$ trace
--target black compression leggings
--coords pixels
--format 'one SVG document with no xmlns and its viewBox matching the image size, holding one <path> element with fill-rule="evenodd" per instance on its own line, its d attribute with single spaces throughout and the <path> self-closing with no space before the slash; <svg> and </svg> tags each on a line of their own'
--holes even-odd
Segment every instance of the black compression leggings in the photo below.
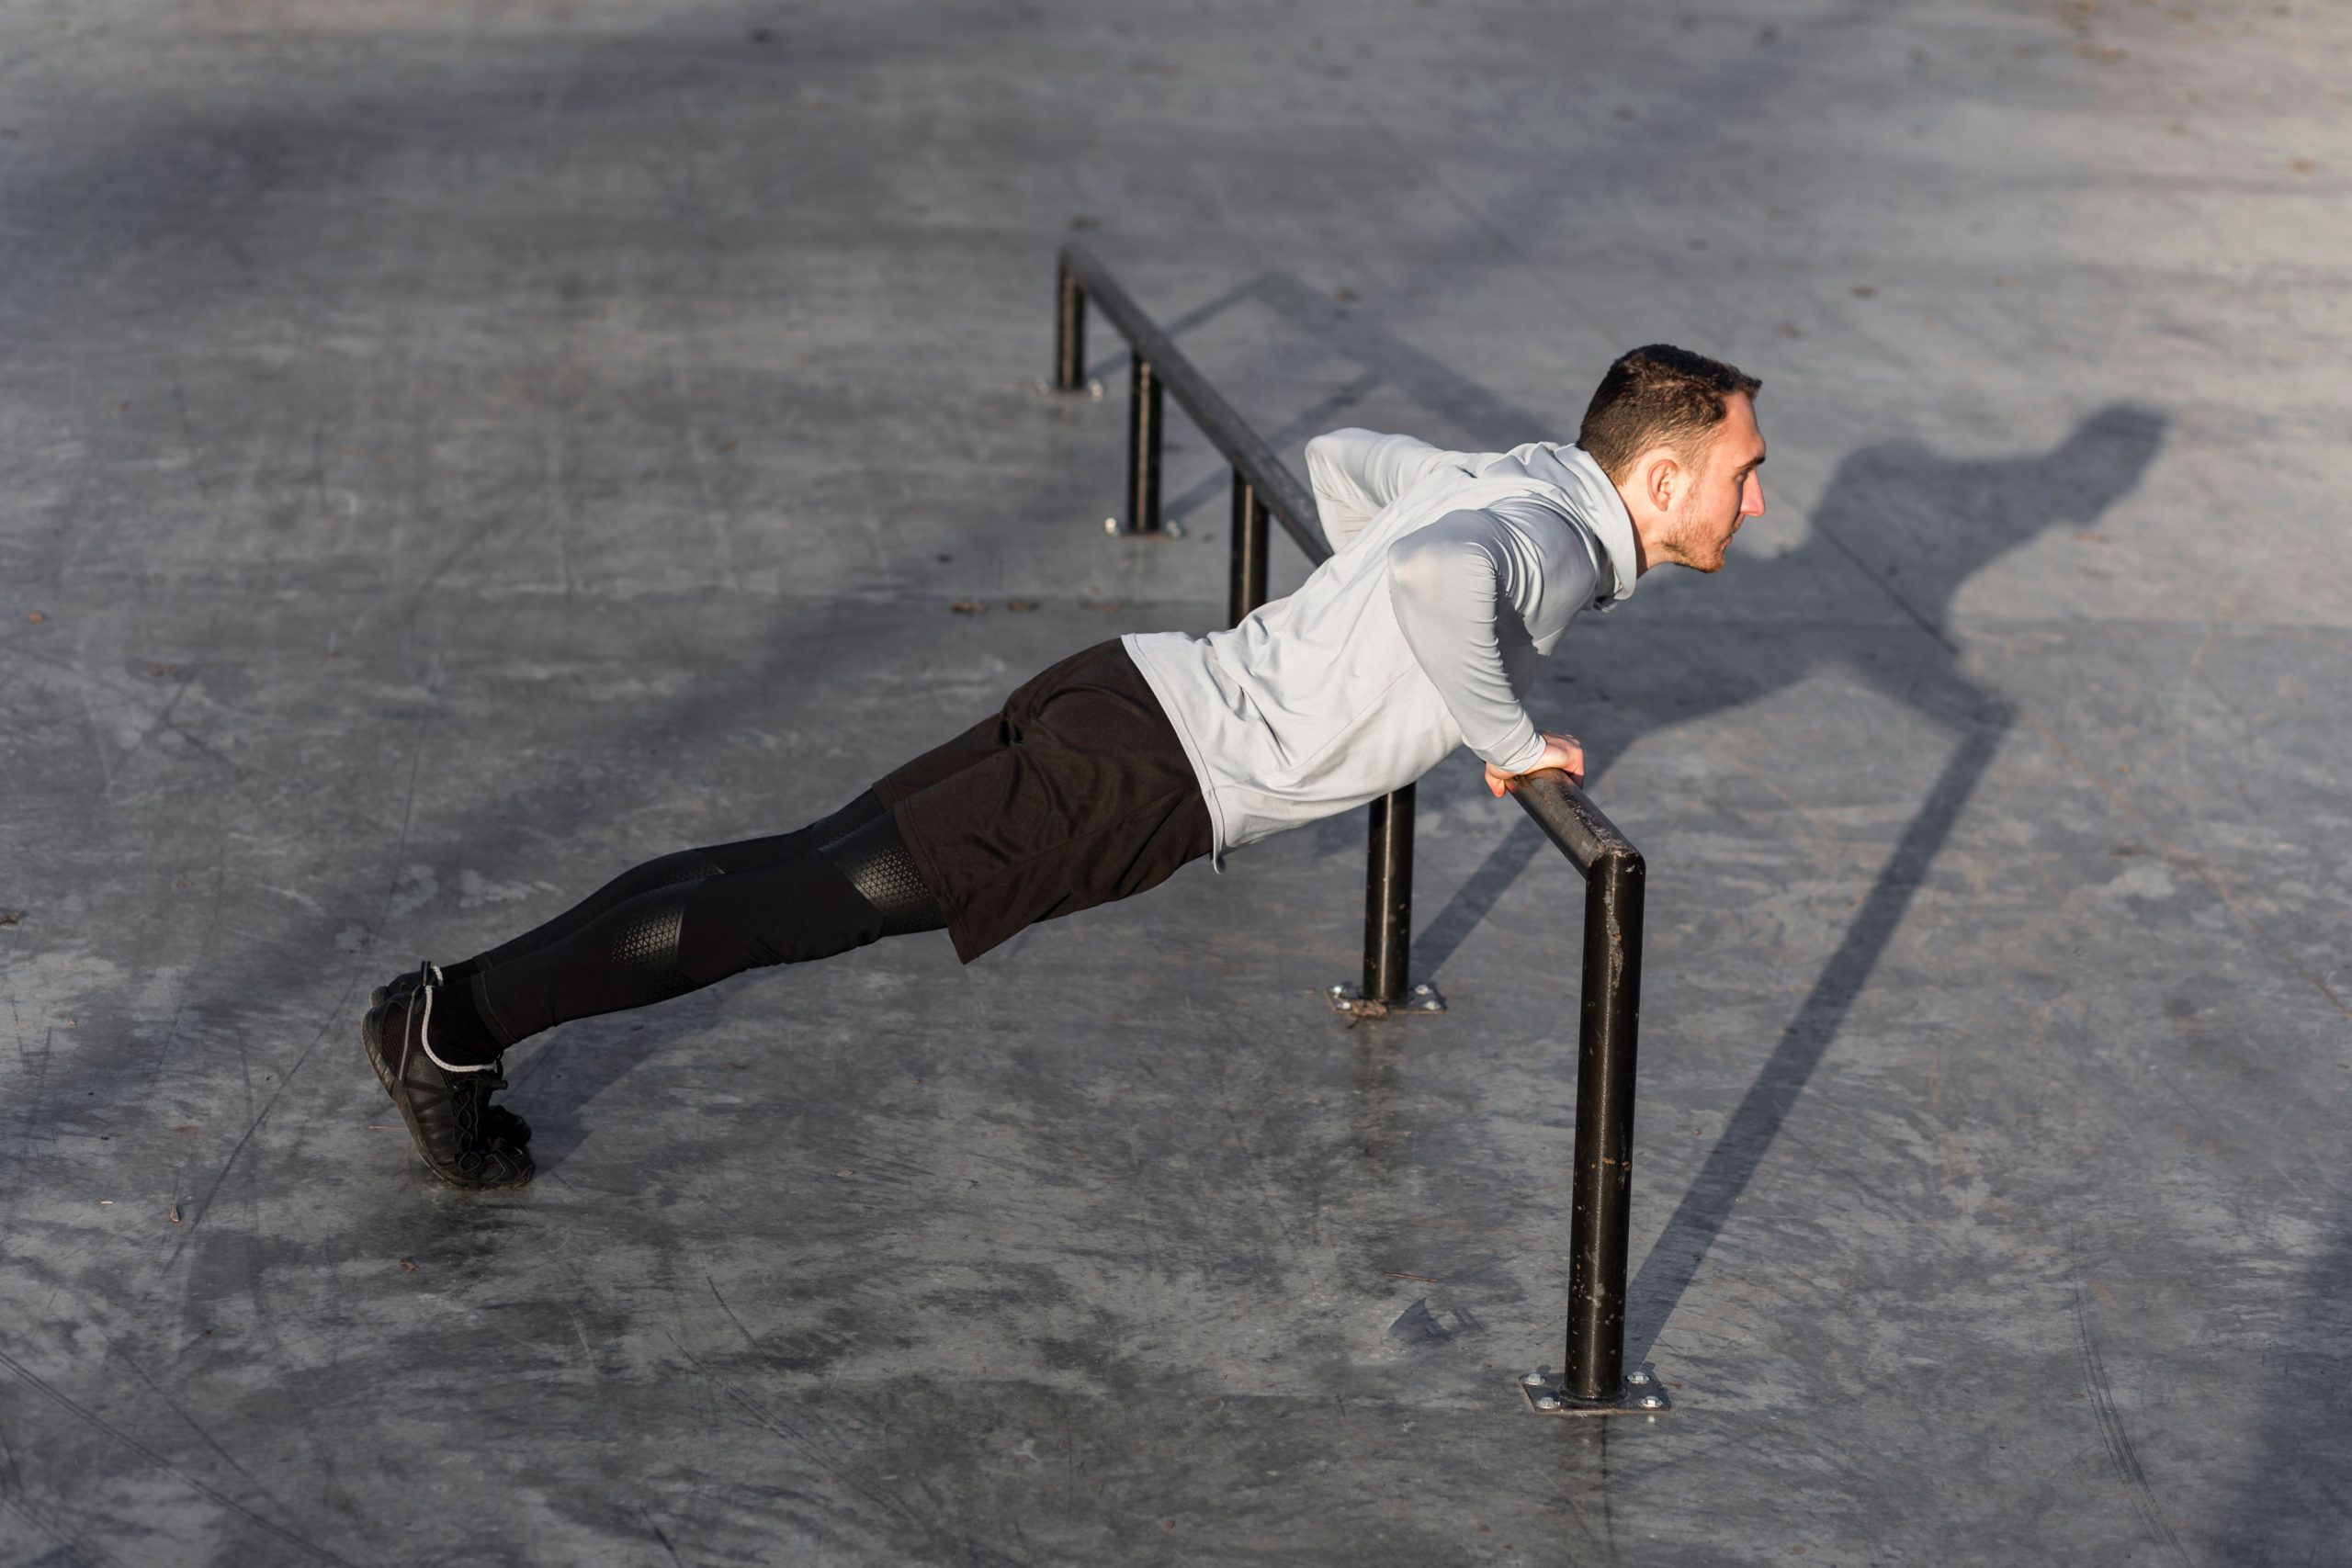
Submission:
<svg viewBox="0 0 2352 1568">
<path fill-rule="evenodd" d="M 827 957 L 890 935 L 942 929 L 946 921 L 921 879 L 886 807 L 868 791 L 840 811 L 796 832 L 672 853 L 631 868 L 561 916 L 446 972 L 447 984 L 469 983 L 483 1022 L 500 1049 L 563 1021 L 647 1005 L 700 988 L 748 968 Z"/>
</svg>

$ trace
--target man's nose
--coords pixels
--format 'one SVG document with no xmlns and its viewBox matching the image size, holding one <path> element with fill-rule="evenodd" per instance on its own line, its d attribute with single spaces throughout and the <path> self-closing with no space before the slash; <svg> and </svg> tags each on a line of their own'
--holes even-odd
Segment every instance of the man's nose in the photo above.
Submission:
<svg viewBox="0 0 2352 1568">
<path fill-rule="evenodd" d="M 1760 478 L 1751 474 L 1744 486 L 1741 513 L 1742 518 L 1759 516 L 1766 512 L 1766 503 Z"/>
</svg>

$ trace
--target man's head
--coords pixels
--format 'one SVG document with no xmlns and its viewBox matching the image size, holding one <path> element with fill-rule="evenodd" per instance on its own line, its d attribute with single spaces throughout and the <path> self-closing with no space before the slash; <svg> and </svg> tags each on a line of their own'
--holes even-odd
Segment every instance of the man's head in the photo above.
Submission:
<svg viewBox="0 0 2352 1568">
<path fill-rule="evenodd" d="M 1607 472 L 1629 509 L 1641 547 L 1643 570 L 1667 560 L 1709 573 L 1721 569 L 1731 538 L 1746 518 L 1763 514 L 1765 503 L 1758 470 L 1766 450 L 1756 420 L 1753 402 L 1761 382 L 1727 365 L 1670 345 L 1652 344 L 1623 355 L 1609 368 L 1585 413 L 1577 443 Z"/>
</svg>

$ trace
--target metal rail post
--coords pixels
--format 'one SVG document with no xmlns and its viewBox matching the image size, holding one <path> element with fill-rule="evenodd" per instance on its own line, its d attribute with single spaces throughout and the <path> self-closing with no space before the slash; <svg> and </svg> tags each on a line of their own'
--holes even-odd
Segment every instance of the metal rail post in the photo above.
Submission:
<svg viewBox="0 0 2352 1568">
<path fill-rule="evenodd" d="M 1056 366 L 1055 389 L 1064 391 L 1077 391 L 1085 384 L 1085 293 L 1082 284 L 1065 260 L 1057 269 Z"/>
<path fill-rule="evenodd" d="M 1156 534 L 1162 532 L 1159 489 L 1163 405 L 1163 389 L 1150 362 L 1139 351 L 1131 354 L 1127 533 Z"/>
<path fill-rule="evenodd" d="M 1228 622 L 1234 626 L 1266 602 L 1269 564 L 1268 509 L 1256 489 L 1238 467 L 1233 470 Z"/>
<path fill-rule="evenodd" d="M 1587 881 L 1582 963 L 1565 1371 L 1555 1375 L 1539 1368 L 1518 1381 L 1535 1412 L 1560 1416 L 1658 1415 L 1670 1407 L 1666 1388 L 1648 1367 L 1624 1367 L 1624 1323 L 1632 1168 L 1632 1143 L 1645 876 L 1643 856 L 1565 773 L 1529 774 L 1512 782 L 1511 794 Z"/>
<path fill-rule="evenodd" d="M 1411 784 L 1371 803 L 1362 997 L 1385 1007 L 1401 1007 L 1407 1000 L 1413 851 L 1415 785 Z"/>
<path fill-rule="evenodd" d="M 1322 536 L 1312 494 L 1208 381 L 1085 245 L 1072 241 L 1061 248 L 1057 265 L 1089 310 L 1107 320 L 1148 367 L 1155 387 L 1164 387 L 1227 460 L 1248 476 L 1273 522 L 1288 533 L 1312 565 L 1329 558 L 1332 551 Z M 1077 324 L 1074 306 L 1069 321 L 1057 322 L 1057 345 L 1078 356 L 1069 361 L 1069 390 L 1083 385 L 1082 338 L 1070 336 Z"/>
<path fill-rule="evenodd" d="M 1645 874 L 1640 854 L 1623 850 L 1600 858 L 1589 874 L 1586 901 L 1571 1231 L 1570 1287 L 1564 1383 L 1567 1398 L 1589 1402 L 1620 1401 L 1627 1393 L 1623 1367 L 1640 968 Z"/>
</svg>

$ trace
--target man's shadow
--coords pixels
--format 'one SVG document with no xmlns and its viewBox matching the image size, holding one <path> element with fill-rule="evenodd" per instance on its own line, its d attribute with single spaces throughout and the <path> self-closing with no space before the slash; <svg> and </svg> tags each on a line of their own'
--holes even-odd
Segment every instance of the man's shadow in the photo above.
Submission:
<svg viewBox="0 0 2352 1568">
<path fill-rule="evenodd" d="M 1883 629 L 1867 626 L 1835 636 L 1740 635 L 1735 659 L 1723 659 L 1703 629 L 1687 638 L 1688 653 L 1636 671 L 1594 671 L 1623 700 L 1578 703 L 1575 728 L 1599 764 L 1651 730 L 1710 719 L 1833 670 L 1929 716 L 1954 737 L 1953 749 L 1805 998 L 1748 1088 L 1629 1287 L 1627 1364 L 1638 1364 L 1673 1310 L 1860 994 L 2014 721 L 2008 705 L 1965 676 L 1947 622 L 1960 590 L 1987 566 L 2065 525 L 2086 529 L 2141 483 L 2165 437 L 2166 416 L 2142 404 L 2119 400 L 2095 411 L 2047 450 L 2015 457 L 1951 458 L 1909 441 L 1871 446 L 1849 455 L 1836 470 L 1801 545 L 1777 557 L 1734 559 L 1720 588 L 1732 601 L 1775 608 L 1840 594 L 1890 603 L 1938 645 L 1923 657 L 1887 649 Z M 1266 310 L 1360 368 L 1360 374 L 1274 434 L 1277 448 L 1315 434 L 1344 409 L 1385 385 L 1480 441 L 1498 446 L 1545 430 L 1546 423 L 1343 310 L 1287 275 L 1268 274 L 1175 320 L 1170 335 L 1246 301 Z M 1433 976 L 1547 844 L 1540 829 L 1521 819 L 1415 940 L 1413 974 Z M 1353 816 L 1328 825 L 1351 848 L 1361 842 Z"/>
</svg>

